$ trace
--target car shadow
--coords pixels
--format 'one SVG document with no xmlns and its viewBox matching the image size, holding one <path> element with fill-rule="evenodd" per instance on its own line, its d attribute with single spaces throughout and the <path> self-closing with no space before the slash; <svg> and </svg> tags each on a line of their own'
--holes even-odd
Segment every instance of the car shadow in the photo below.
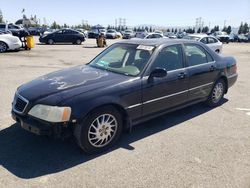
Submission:
<svg viewBox="0 0 250 188">
<path fill-rule="evenodd" d="M 131 134 L 124 134 L 116 146 L 112 148 L 104 153 L 96 155 L 87 155 L 83 153 L 75 143 L 73 138 L 64 141 L 60 140 L 55 140 L 47 137 L 37 136 L 30 133 L 20 128 L 19 124 L 14 124 L 7 128 L 0 131 L 0 165 L 19 178 L 27 179 L 39 177 L 45 175 L 59 172 L 94 159 L 108 153 L 120 148 L 131 150 L 137 149 L 130 145 L 130 144 L 167 129 L 205 113 L 213 109 L 206 106 L 201 103 L 193 106 L 182 109 L 154 119 L 133 127 Z M 224 99 L 223 104 L 229 100 Z"/>
</svg>

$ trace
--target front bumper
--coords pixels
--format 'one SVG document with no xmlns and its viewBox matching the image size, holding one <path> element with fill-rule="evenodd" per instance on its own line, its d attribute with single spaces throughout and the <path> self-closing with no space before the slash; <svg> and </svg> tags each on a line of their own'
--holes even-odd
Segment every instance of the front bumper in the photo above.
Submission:
<svg viewBox="0 0 250 188">
<path fill-rule="evenodd" d="M 72 132 L 68 123 L 50 123 L 45 121 L 39 120 L 36 119 L 30 116 L 25 115 L 25 116 L 20 115 L 12 111 L 11 114 L 13 119 L 18 123 L 19 123 L 22 128 L 25 129 L 25 130 L 37 135 L 53 136 L 56 138 L 64 138 L 70 135 L 71 135 Z"/>
</svg>

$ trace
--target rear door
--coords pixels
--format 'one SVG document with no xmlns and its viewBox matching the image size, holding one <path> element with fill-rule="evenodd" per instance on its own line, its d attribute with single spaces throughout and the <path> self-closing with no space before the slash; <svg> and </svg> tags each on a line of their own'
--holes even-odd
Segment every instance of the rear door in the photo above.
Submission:
<svg viewBox="0 0 250 188">
<path fill-rule="evenodd" d="M 143 116 L 161 111 L 184 103 L 187 101 L 188 91 L 188 77 L 187 72 L 184 66 L 182 47 L 181 45 L 172 45 L 163 48 L 152 63 L 148 70 L 149 74 L 156 68 L 165 68 L 167 71 L 167 76 L 162 78 L 154 78 L 150 82 L 149 76 L 145 75 L 142 80 L 143 80 L 143 88 L 142 92 L 143 106 Z"/>
<path fill-rule="evenodd" d="M 192 43 L 188 43 L 190 44 L 184 44 L 184 47 L 187 64 L 187 69 L 189 76 L 189 88 L 188 99 L 189 101 L 201 99 L 206 97 L 209 95 L 215 81 L 218 75 L 219 71 L 215 62 L 210 54 L 200 45 Z"/>
</svg>

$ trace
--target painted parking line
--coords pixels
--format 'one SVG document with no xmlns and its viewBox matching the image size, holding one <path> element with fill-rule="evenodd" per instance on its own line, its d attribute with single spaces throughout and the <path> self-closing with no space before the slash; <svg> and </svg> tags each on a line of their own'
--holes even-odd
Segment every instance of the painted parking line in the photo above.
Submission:
<svg viewBox="0 0 250 188">
<path fill-rule="evenodd" d="M 250 109 L 246 108 L 236 108 L 236 110 L 243 111 L 247 113 L 245 114 L 250 116 Z"/>
</svg>

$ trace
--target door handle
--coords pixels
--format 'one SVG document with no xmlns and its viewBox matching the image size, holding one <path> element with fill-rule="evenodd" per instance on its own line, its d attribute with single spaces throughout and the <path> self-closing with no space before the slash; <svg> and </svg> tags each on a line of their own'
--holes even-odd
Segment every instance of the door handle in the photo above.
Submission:
<svg viewBox="0 0 250 188">
<path fill-rule="evenodd" d="M 215 66 L 212 65 L 209 70 L 212 71 L 216 70 L 215 69 Z"/>
<path fill-rule="evenodd" d="M 178 74 L 178 79 L 184 79 L 186 76 L 187 75 L 183 72 Z"/>
</svg>

